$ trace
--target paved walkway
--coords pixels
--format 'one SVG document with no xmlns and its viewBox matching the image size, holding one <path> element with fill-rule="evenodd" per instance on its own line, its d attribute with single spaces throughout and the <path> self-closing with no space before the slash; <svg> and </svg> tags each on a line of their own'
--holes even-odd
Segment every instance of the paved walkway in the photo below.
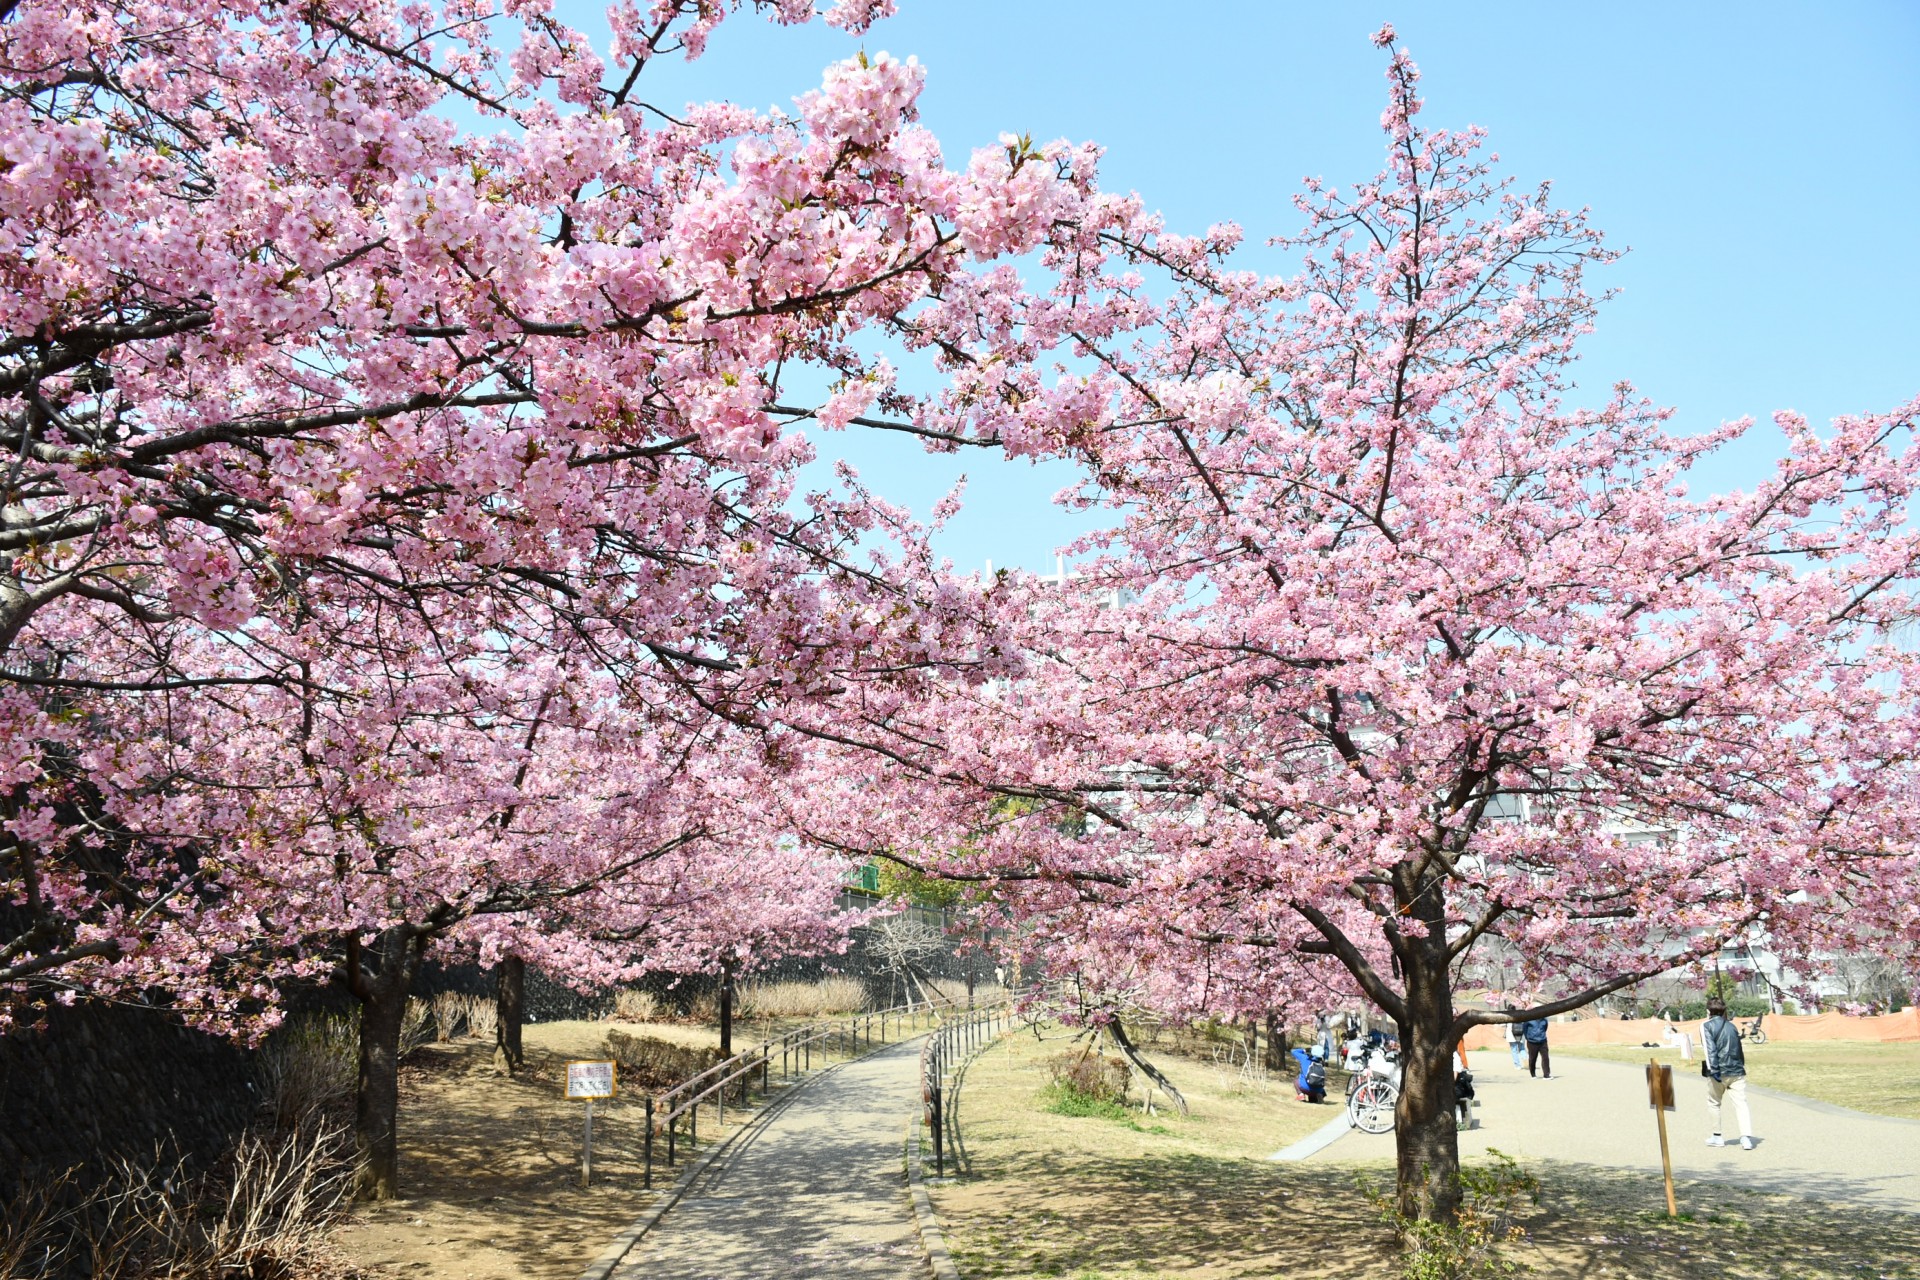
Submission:
<svg viewBox="0 0 1920 1280">
<path fill-rule="evenodd" d="M 1920 1213 L 1920 1121 L 1873 1116 L 1794 1096 L 1757 1091 L 1766 1085 L 1765 1049 L 1749 1052 L 1749 1093 L 1758 1148 L 1707 1148 L 1706 1085 L 1695 1062 L 1683 1062 L 1672 1052 L 1651 1054 L 1674 1068 L 1677 1110 L 1666 1117 L 1676 1177 L 1720 1181 L 1761 1190 Z M 1555 1078 L 1532 1080 L 1502 1052 L 1481 1051 L 1471 1055 L 1482 1127 L 1461 1135 L 1462 1156 L 1481 1154 L 1491 1147 L 1518 1158 L 1568 1161 L 1660 1173 L 1656 1121 L 1647 1105 L 1644 1069 L 1635 1065 L 1554 1055 Z M 1393 1160 L 1392 1134 L 1369 1136 L 1353 1131 L 1311 1158 L 1324 1162 Z M 1728 1131 L 1738 1130 L 1730 1103 L 1724 1110 Z"/>
<path fill-rule="evenodd" d="M 737 1278 L 882 1277 L 891 1280 L 928 1274 L 912 1219 L 903 1170 L 903 1135 L 907 1118 L 919 1104 L 918 1038 L 846 1065 L 810 1085 L 764 1125 L 738 1138 L 613 1272 L 613 1280 L 733 1280 Z"/>
</svg>

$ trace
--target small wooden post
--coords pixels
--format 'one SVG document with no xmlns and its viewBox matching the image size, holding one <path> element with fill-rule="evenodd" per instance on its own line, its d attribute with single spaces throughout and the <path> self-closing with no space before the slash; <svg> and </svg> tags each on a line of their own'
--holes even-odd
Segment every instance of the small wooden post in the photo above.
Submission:
<svg viewBox="0 0 1920 1280">
<path fill-rule="evenodd" d="M 593 1105 L 594 1099 L 590 1096 L 585 1099 L 585 1124 L 583 1148 L 582 1177 L 582 1188 L 590 1186 L 591 1170 L 591 1151 L 594 1109 Z"/>
<path fill-rule="evenodd" d="M 1667 1209 L 1670 1218 L 1678 1217 L 1673 1182 L 1668 1134 L 1665 1119 L 1666 1112 L 1675 1109 L 1672 1068 L 1650 1060 L 1646 1070 L 1649 1090 L 1650 1107 L 1655 1110 L 1659 1135 Z"/>
</svg>

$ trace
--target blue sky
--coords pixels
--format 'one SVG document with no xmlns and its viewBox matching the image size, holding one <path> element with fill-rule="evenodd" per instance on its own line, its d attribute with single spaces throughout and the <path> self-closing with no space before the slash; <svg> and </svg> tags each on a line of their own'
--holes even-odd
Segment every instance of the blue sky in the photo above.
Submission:
<svg viewBox="0 0 1920 1280">
<path fill-rule="evenodd" d="M 1004 131 L 1103 143 L 1103 185 L 1138 191 L 1179 230 L 1238 220 L 1255 239 L 1296 229 L 1290 198 L 1305 174 L 1345 184 L 1378 168 L 1384 60 L 1366 36 L 1386 19 L 1421 66 L 1428 123 L 1485 126 L 1503 168 L 1527 184 L 1551 178 L 1563 205 L 1585 206 L 1627 258 L 1595 281 L 1623 291 L 1602 313 L 1578 377 L 1597 396 L 1622 377 L 1678 411 L 1682 430 L 1791 407 L 1814 417 L 1889 408 L 1920 392 L 1920 80 L 1913 72 L 1920 8 L 1908 0 L 1838 5 L 1734 4 L 1140 3 L 1117 0 L 900 0 L 901 13 L 858 40 L 823 26 L 779 29 L 744 14 L 723 25 L 698 64 L 648 69 L 650 99 L 664 105 L 722 97 L 766 109 L 817 85 L 821 67 L 860 48 L 916 56 L 930 69 L 922 116 L 957 162 Z M 1051 566 L 1051 549 L 1083 526 L 1049 504 L 1071 471 L 995 460 L 984 453 L 929 457 L 912 444 L 826 436 L 879 490 L 923 513 L 963 470 L 970 476 L 966 508 L 939 544 L 959 564 Z M 1712 489 L 1741 486 L 1771 467 L 1771 429 L 1700 479 Z M 590 29 L 600 27 L 571 3 L 566 17 Z"/>
</svg>

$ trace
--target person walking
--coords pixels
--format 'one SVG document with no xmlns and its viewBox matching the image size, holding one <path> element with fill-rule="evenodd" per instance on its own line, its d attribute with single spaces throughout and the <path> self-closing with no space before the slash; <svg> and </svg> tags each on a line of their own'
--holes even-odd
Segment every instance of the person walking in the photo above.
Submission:
<svg viewBox="0 0 1920 1280">
<path fill-rule="evenodd" d="M 1703 1025 L 1701 1035 L 1703 1054 L 1702 1072 L 1707 1078 L 1707 1103 L 1712 1129 L 1706 1145 L 1718 1148 L 1727 1144 L 1723 1135 L 1722 1108 L 1724 1099 L 1731 1094 L 1736 1118 L 1740 1127 L 1740 1147 L 1751 1152 L 1757 1145 L 1752 1133 L 1751 1114 L 1747 1095 L 1744 1053 L 1738 1029 L 1727 1016 L 1724 1000 L 1716 996 L 1707 1000 L 1708 1018 Z"/>
<path fill-rule="evenodd" d="M 1523 1039 L 1519 1022 L 1508 1021 L 1504 1028 L 1505 1040 L 1510 1051 L 1512 1065 L 1516 1068 L 1523 1066 Z M 1509 1007 L 1507 1013 L 1518 1012 L 1514 1008 Z"/>
<path fill-rule="evenodd" d="M 1527 1051 L 1527 1064 L 1530 1077 L 1535 1076 L 1537 1067 L 1542 1078 L 1551 1079 L 1550 1056 L 1548 1042 L 1548 1024 L 1546 1018 L 1536 1018 L 1522 1024 L 1521 1029 Z"/>
</svg>

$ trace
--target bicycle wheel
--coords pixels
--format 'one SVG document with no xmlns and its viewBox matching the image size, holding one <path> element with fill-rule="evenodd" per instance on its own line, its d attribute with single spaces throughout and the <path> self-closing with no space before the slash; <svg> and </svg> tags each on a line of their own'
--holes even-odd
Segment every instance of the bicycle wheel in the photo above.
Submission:
<svg viewBox="0 0 1920 1280">
<path fill-rule="evenodd" d="M 1348 1101 L 1348 1113 L 1353 1126 L 1363 1132 L 1371 1134 L 1386 1133 L 1394 1127 L 1394 1119 L 1398 1090 L 1385 1079 L 1373 1078 L 1363 1082 Z"/>
<path fill-rule="evenodd" d="M 1767 1034 L 1763 1029 L 1755 1028 L 1747 1038 L 1750 1043 L 1755 1044 L 1765 1044 L 1767 1041 Z"/>
</svg>

